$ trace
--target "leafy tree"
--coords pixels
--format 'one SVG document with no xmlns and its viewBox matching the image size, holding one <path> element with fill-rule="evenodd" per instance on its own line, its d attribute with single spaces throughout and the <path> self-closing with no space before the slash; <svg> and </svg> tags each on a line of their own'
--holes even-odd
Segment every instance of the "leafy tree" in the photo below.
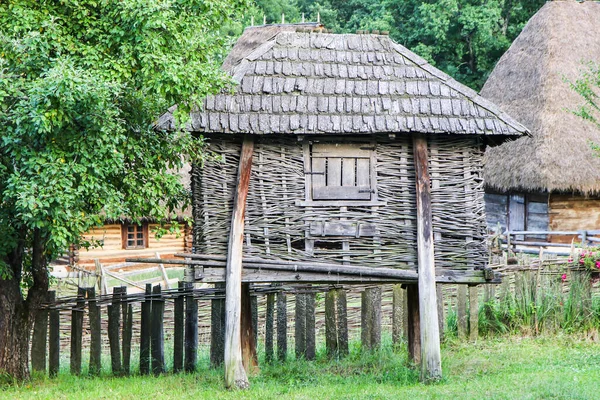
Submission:
<svg viewBox="0 0 600 400">
<path fill-rule="evenodd" d="M 199 157 L 200 142 L 181 132 L 158 132 L 153 129 L 155 118 L 173 104 L 179 104 L 179 115 L 183 115 L 209 93 L 220 90 L 229 81 L 219 68 L 226 39 L 218 28 L 237 16 L 248 0 L 14 0 L 0 3 L 0 123 L 2 130 L 0 153 L 0 375 L 19 380 L 28 378 L 28 339 L 33 318 L 48 289 L 48 261 L 64 252 L 71 243 L 81 245 L 81 234 L 108 219 L 125 215 L 138 219 L 143 216 L 163 221 L 173 210 L 187 203 L 188 197 L 175 173 L 184 161 L 182 156 Z"/>
<path fill-rule="evenodd" d="M 583 103 L 575 112 L 575 114 L 589 121 L 600 129 L 600 65 L 592 63 L 591 62 L 580 78 L 571 84 L 571 86 L 583 99 Z M 600 144 L 594 142 L 594 149 L 600 153 Z"/>
</svg>

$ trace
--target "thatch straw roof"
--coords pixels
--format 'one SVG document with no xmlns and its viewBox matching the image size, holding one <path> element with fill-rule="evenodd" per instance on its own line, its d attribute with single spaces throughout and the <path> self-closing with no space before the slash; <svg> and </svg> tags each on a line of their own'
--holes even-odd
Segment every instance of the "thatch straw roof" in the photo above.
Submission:
<svg viewBox="0 0 600 400">
<path fill-rule="evenodd" d="M 313 134 L 364 134 L 398 132 L 442 133 L 463 134 L 519 136 L 528 130 L 475 92 L 430 65 L 423 59 L 402 46 L 395 43 L 387 35 L 371 34 L 337 34 L 323 33 L 321 29 L 303 25 L 280 25 L 247 28 L 223 66 L 239 84 L 233 93 L 225 92 L 207 98 L 201 111 L 192 113 L 189 129 L 198 132 L 265 134 L 278 133 Z M 168 112 L 159 119 L 158 128 L 174 129 L 173 116 Z"/>
<path fill-rule="evenodd" d="M 589 61 L 600 62 L 600 2 L 553 1 L 547 3 L 531 19 L 506 53 L 501 58 L 481 91 L 481 95 L 497 104 L 531 130 L 532 137 L 521 138 L 486 151 L 484 178 L 488 187 L 505 191 L 514 190 L 537 191 L 576 191 L 588 194 L 600 191 L 600 157 L 593 153 L 589 141 L 600 143 L 600 129 L 570 112 L 583 102 L 581 97 L 569 87 L 568 81 L 575 82 Z"/>
</svg>

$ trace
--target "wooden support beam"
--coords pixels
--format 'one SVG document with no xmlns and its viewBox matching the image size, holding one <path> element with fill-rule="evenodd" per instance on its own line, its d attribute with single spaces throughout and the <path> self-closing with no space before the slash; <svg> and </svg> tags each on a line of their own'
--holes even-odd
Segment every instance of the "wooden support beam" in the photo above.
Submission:
<svg viewBox="0 0 600 400">
<path fill-rule="evenodd" d="M 254 330 L 254 325 L 252 315 L 252 297 L 257 298 L 250 295 L 250 284 L 242 284 L 241 311 L 241 336 L 242 360 L 246 373 L 249 375 L 255 374 L 259 371 Z"/>
<path fill-rule="evenodd" d="M 381 287 L 366 288 L 361 297 L 361 336 L 362 348 L 368 351 L 372 351 L 380 348 L 381 342 Z"/>
<path fill-rule="evenodd" d="M 148 283 L 145 288 L 144 300 L 141 304 L 140 342 L 140 359 L 139 368 L 140 374 L 144 375 L 149 374 L 150 370 L 150 358 L 151 360 L 150 349 L 151 323 L 151 312 L 152 304 L 151 300 L 152 290 L 152 284 Z"/>
<path fill-rule="evenodd" d="M 184 368 L 185 372 L 195 372 L 197 360 L 198 340 L 198 305 L 197 301 L 193 296 L 193 283 L 189 282 L 185 282 L 186 295 L 185 302 L 185 319 L 184 342 Z"/>
<path fill-rule="evenodd" d="M 85 297 L 86 289 L 78 286 L 76 306 L 72 309 L 71 326 L 70 371 L 72 375 L 81 375 L 82 357 L 82 344 L 83 320 L 85 304 Z"/>
<path fill-rule="evenodd" d="M 406 311 L 405 306 L 405 301 L 406 291 L 403 289 L 401 284 L 394 284 L 392 290 L 392 340 L 394 347 L 399 346 L 402 342 L 403 337 L 405 337 L 406 333 L 403 322 Z"/>
<path fill-rule="evenodd" d="M 276 305 L 277 311 L 277 331 L 276 335 L 277 339 L 277 357 L 279 361 L 284 362 L 287 357 L 287 297 L 286 292 L 282 290 L 277 293 Z"/>
<path fill-rule="evenodd" d="M 183 290 L 184 291 L 184 281 L 178 281 L 178 294 L 174 302 L 174 318 L 173 349 L 173 372 L 176 373 L 183 371 L 184 335 L 184 315 L 185 311 Z"/>
<path fill-rule="evenodd" d="M 275 293 L 269 293 L 266 297 L 266 305 L 265 328 L 265 361 L 270 364 L 274 359 L 274 320 L 275 312 L 274 314 L 275 302 Z"/>
<path fill-rule="evenodd" d="M 437 301 L 438 317 L 439 329 L 440 341 L 442 341 L 444 337 L 445 321 L 444 302 L 443 289 L 443 285 L 437 283 L 436 288 Z"/>
<path fill-rule="evenodd" d="M 419 299 L 418 284 L 406 285 L 406 291 L 407 335 L 409 359 L 413 364 L 417 365 L 421 363 L 421 341 L 420 326 L 419 303 Z"/>
<path fill-rule="evenodd" d="M 435 265 L 431 201 L 431 187 L 428 169 L 428 158 L 427 139 L 422 135 L 413 135 L 413 147 L 415 163 L 416 179 L 417 236 L 418 266 L 419 307 L 421 330 L 421 380 L 426 381 L 441 379 L 442 375 L 440 341 L 437 309 Z"/>
<path fill-rule="evenodd" d="M 151 369 L 154 375 L 159 375 L 165 372 L 164 343 L 164 300 L 162 296 L 161 286 L 159 285 L 153 287 L 153 292 L 151 326 Z"/>
<path fill-rule="evenodd" d="M 478 286 L 470 286 L 469 289 L 469 341 L 476 341 L 478 338 L 478 320 L 479 322 L 478 314 L 479 310 L 478 293 Z"/>
<path fill-rule="evenodd" d="M 226 272 L 226 293 L 225 308 L 226 312 L 224 361 L 225 373 L 225 386 L 229 388 L 245 389 L 249 387 L 247 375 L 242 362 L 241 331 L 242 266 L 245 212 L 251 172 L 254 143 L 251 135 L 245 135 L 241 150 L 229 237 Z"/>
<path fill-rule="evenodd" d="M 219 367 L 223 364 L 224 356 L 225 320 L 225 300 L 221 298 L 216 298 L 211 300 L 211 336 L 210 359 L 210 364 L 213 369 Z M 215 285 L 215 288 L 219 288 L 224 285 L 220 283 Z"/>
<path fill-rule="evenodd" d="M 111 367 L 113 374 L 118 376 L 122 375 L 121 353 L 119 335 L 120 321 L 121 291 L 122 287 L 114 287 L 113 289 L 112 304 L 107 307 L 108 311 L 108 333 L 111 362 Z"/>
<path fill-rule="evenodd" d="M 459 339 L 466 339 L 468 330 L 467 307 L 467 285 L 457 285 L 457 335 Z"/>
</svg>

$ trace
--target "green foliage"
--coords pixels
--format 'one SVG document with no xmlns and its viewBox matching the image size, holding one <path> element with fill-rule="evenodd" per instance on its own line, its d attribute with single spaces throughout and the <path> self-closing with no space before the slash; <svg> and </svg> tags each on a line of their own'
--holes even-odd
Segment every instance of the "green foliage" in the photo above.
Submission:
<svg viewBox="0 0 600 400">
<path fill-rule="evenodd" d="M 189 110 L 208 94 L 219 90 L 230 82 L 219 68 L 228 38 L 219 32 L 220 26 L 233 20 L 247 4 L 247 0 L 65 0 L 59 1 L 16 0 L 0 3 L 0 122 L 3 128 L 0 156 L 0 273 L 3 278 L 21 278 L 22 271 L 30 271 L 31 259 L 28 252 L 35 234 L 43 244 L 44 260 L 60 255 L 72 243 L 79 244 L 81 234 L 107 218 L 116 219 L 125 215 L 137 220 L 142 216 L 162 220 L 189 202 L 189 196 L 175 172 L 188 160 L 201 157 L 201 142 L 182 132 L 157 132 L 152 128 L 157 117 L 173 104 L 178 104 L 177 116 L 183 121 Z"/>
<path fill-rule="evenodd" d="M 590 63 L 578 80 L 571 84 L 571 86 L 578 94 L 582 96 L 584 103 L 575 112 L 576 114 L 589 121 L 598 128 L 600 128 L 600 65 Z M 596 151 L 600 153 L 600 148 L 596 142 L 592 145 Z"/>
</svg>

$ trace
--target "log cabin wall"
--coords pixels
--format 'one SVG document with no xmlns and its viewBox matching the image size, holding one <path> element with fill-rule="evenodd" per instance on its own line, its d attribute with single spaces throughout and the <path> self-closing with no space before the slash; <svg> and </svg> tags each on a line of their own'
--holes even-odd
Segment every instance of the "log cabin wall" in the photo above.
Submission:
<svg viewBox="0 0 600 400">
<path fill-rule="evenodd" d="M 356 138 L 314 137 L 300 141 L 291 136 L 269 135 L 256 139 L 245 226 L 245 255 L 266 258 L 309 261 L 334 261 L 373 267 L 416 268 L 416 232 L 415 175 L 411 137 L 400 135 L 393 139 L 383 136 L 364 136 Z M 482 152 L 478 137 L 432 136 L 429 141 L 433 220 L 436 262 L 438 266 L 456 269 L 482 267 L 485 261 L 485 221 L 481 170 Z M 199 253 L 225 256 L 240 148 L 239 138 L 231 135 L 212 135 L 209 139 L 209 156 L 203 166 L 195 166 L 193 170 L 194 214 L 194 250 Z M 324 201 L 319 206 L 317 201 L 307 201 L 307 180 L 320 175 L 305 168 L 306 144 L 310 139 L 315 143 L 347 143 L 351 141 L 364 144 L 363 149 L 373 148 L 376 180 L 376 193 L 372 199 L 346 202 Z"/>
<path fill-rule="evenodd" d="M 502 233 L 507 230 L 516 231 L 547 231 L 551 228 L 549 224 L 549 195 L 545 193 L 522 193 L 518 192 L 508 193 L 501 193 L 489 191 L 485 193 L 485 207 L 487 226 L 488 232 L 496 232 L 499 223 Z"/>
<path fill-rule="evenodd" d="M 600 229 L 600 197 L 596 196 L 585 197 L 579 194 L 567 194 L 551 193 L 549 197 L 549 204 L 550 210 L 549 214 L 550 220 L 550 229 L 554 231 L 568 231 L 591 230 L 596 230 Z M 569 238 L 564 236 L 560 237 L 550 237 L 552 242 L 570 242 Z"/>
<path fill-rule="evenodd" d="M 78 258 L 77 262 L 81 267 L 94 266 L 94 259 L 99 259 L 101 263 L 115 263 L 124 262 L 127 257 L 154 257 L 156 252 L 160 253 L 161 258 L 171 258 L 176 253 L 183 252 L 187 248 L 191 248 L 190 240 L 191 238 L 190 229 L 186 227 L 179 237 L 175 234 L 166 234 L 157 240 L 153 231 L 158 225 L 149 222 L 147 232 L 147 244 L 145 248 L 133 249 L 126 249 L 123 243 L 122 230 L 122 224 L 107 224 L 103 226 L 92 230 L 84 235 L 85 239 L 89 240 L 93 239 L 102 241 L 103 246 L 89 249 L 80 249 L 78 252 Z"/>
</svg>

